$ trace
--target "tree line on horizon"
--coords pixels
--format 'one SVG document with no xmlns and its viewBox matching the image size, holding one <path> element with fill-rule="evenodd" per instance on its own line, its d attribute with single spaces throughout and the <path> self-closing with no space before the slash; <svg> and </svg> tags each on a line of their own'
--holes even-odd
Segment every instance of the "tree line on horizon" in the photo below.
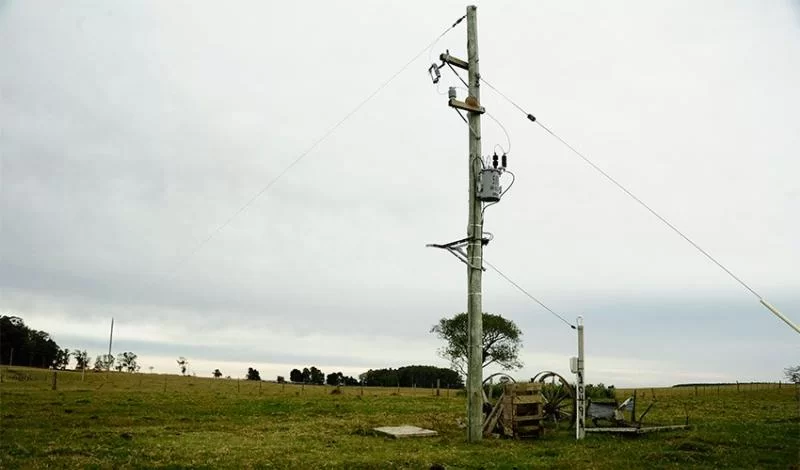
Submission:
<svg viewBox="0 0 800 470">
<path fill-rule="evenodd" d="M 467 338 L 467 320 L 465 312 L 449 318 L 443 318 L 429 330 L 446 343 L 438 355 L 451 361 L 452 368 L 417 365 L 369 370 L 356 378 L 344 375 L 341 371 L 328 374 L 314 366 L 291 370 L 289 376 L 290 382 L 312 384 L 377 386 L 386 387 L 432 387 L 436 385 L 462 387 L 466 368 Z M 61 348 L 47 332 L 28 327 L 20 316 L 0 315 L 0 364 L 66 370 L 72 357 L 76 361 L 75 370 L 87 370 L 90 366 L 87 351 Z M 505 370 L 519 369 L 522 365 L 518 358 L 521 342 L 522 332 L 513 322 L 501 316 L 483 312 L 484 329 L 482 349 L 483 367 L 494 364 Z M 109 354 L 97 355 L 92 371 L 139 372 L 138 355 L 129 351 L 118 354 L 116 358 Z M 800 365 L 787 367 L 783 370 L 785 378 L 791 383 L 800 383 Z M 182 375 L 188 372 L 188 360 L 181 356 L 177 362 Z M 260 373 L 252 367 L 247 372 L 247 380 L 261 380 Z M 217 368 L 212 375 L 218 379 L 223 374 Z M 277 382 L 283 382 L 284 378 L 280 375 Z"/>
<path fill-rule="evenodd" d="M 458 372 L 448 368 L 422 365 L 413 365 L 396 368 L 371 369 L 359 375 L 358 379 L 345 375 L 341 372 L 326 374 L 315 366 L 307 367 L 302 370 L 296 368 L 291 370 L 289 376 L 289 382 L 321 385 L 325 384 L 337 386 L 341 385 L 350 386 L 360 385 L 365 386 L 388 387 L 410 387 L 414 386 L 433 387 L 438 383 L 442 386 L 454 386 L 459 387 L 463 386 L 463 381 Z"/>
<path fill-rule="evenodd" d="M 84 370 L 89 368 L 90 359 L 86 350 L 72 350 L 60 347 L 47 332 L 30 328 L 24 322 L 22 318 L 3 314 L 0 318 L 0 364 L 15 365 L 42 368 L 52 368 L 58 370 L 66 370 L 72 357 L 76 360 L 75 370 Z M 131 372 L 137 372 L 140 368 L 137 360 L 138 356 L 132 352 L 122 352 L 117 357 L 107 354 L 97 356 L 92 369 L 96 371 L 104 371 L 113 370 Z"/>
</svg>

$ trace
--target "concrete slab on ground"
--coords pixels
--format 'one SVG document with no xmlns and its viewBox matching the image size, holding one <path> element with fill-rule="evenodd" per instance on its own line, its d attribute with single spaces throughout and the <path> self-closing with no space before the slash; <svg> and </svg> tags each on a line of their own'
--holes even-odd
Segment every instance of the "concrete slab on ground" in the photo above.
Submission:
<svg viewBox="0 0 800 470">
<path fill-rule="evenodd" d="M 419 437 L 426 437 L 435 436 L 438 434 L 436 431 L 408 425 L 402 425 L 404 426 L 382 427 L 374 428 L 374 431 L 396 438 Z"/>
</svg>

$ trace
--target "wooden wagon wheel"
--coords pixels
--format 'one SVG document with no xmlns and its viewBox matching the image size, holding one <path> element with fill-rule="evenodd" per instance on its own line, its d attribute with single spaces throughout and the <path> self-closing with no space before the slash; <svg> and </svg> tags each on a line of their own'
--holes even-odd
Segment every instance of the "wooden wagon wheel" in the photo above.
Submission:
<svg viewBox="0 0 800 470">
<path fill-rule="evenodd" d="M 482 385 L 483 394 L 484 402 L 484 410 L 485 412 L 487 403 L 490 407 L 496 403 L 498 397 L 491 397 L 491 401 L 486 393 L 487 386 L 491 386 L 490 383 L 496 377 L 500 377 L 501 382 L 504 380 L 511 383 L 516 383 L 516 380 L 511 376 L 501 372 L 499 372 L 490 375 L 483 380 Z"/>
<path fill-rule="evenodd" d="M 575 423 L 577 405 L 575 389 L 563 376 L 551 371 L 543 371 L 536 375 L 531 381 L 542 383 L 542 395 L 545 401 L 543 409 L 543 421 L 557 427 L 572 427 Z"/>
</svg>

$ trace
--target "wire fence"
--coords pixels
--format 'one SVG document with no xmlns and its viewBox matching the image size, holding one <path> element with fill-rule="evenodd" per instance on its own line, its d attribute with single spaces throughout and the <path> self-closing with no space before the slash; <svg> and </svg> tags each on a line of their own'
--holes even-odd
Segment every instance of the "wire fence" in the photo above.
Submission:
<svg viewBox="0 0 800 470">
<path fill-rule="evenodd" d="M 151 393 L 214 393 L 256 396 L 263 395 L 338 395 L 429 397 L 455 398 L 462 395 L 460 386 L 445 384 L 439 386 L 381 387 L 354 385 L 344 386 L 258 380 L 249 380 L 237 378 L 210 378 L 188 375 L 158 374 L 137 372 L 131 373 L 112 371 L 92 371 L 55 370 L 4 366 L 0 368 L 0 390 L 31 391 L 53 390 L 64 391 L 146 392 Z"/>
</svg>

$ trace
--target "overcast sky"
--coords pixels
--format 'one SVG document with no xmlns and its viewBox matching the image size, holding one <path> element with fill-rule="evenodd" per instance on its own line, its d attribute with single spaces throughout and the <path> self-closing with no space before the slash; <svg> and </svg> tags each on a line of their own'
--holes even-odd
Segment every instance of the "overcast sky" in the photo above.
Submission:
<svg viewBox="0 0 800 470">
<path fill-rule="evenodd" d="M 466 268 L 448 253 L 424 247 L 465 237 L 467 219 L 467 128 L 446 103 L 446 88 L 460 84 L 447 69 L 437 90 L 425 72 L 440 51 L 466 58 L 466 23 L 452 30 L 220 231 L 215 230 L 356 106 L 465 12 L 462 2 L 246 2 L 0 1 L 0 155 L 1 159 L 0 310 L 50 333 L 62 347 L 87 349 L 92 357 L 106 351 L 111 316 L 116 320 L 114 352 L 136 351 L 144 370 L 178 373 L 175 358 L 186 355 L 195 374 L 208 376 L 215 367 L 236 378 L 253 366 L 267 379 L 307 365 L 355 375 L 368 369 L 416 364 L 448 365 L 436 352 L 441 343 L 428 331 L 440 318 L 466 310 Z M 800 4 L 786 1 L 518 2 L 479 3 L 478 26 L 482 75 L 670 220 L 795 321 L 800 321 L 800 158 Z M 495 234 L 485 258 L 569 321 L 585 316 L 588 381 L 626 386 L 702 381 L 779 380 L 783 369 L 800 361 L 799 335 L 761 306 L 755 297 L 485 86 L 481 102 L 510 135 L 509 167 L 518 179 L 501 203 L 487 210 L 485 229 Z M 524 332 L 522 380 L 543 369 L 568 373 L 569 357 L 576 354 L 575 333 L 490 270 L 484 276 L 484 310 L 511 318 Z M 483 118 L 484 154 L 509 145 L 499 125 Z"/>
</svg>

